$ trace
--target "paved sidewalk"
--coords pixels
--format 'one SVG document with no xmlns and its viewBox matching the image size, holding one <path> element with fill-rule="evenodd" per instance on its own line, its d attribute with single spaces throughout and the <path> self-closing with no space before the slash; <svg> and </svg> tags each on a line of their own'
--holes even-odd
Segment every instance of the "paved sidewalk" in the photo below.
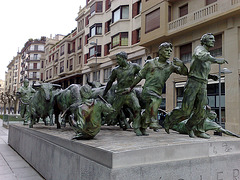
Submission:
<svg viewBox="0 0 240 180">
<path fill-rule="evenodd" d="M 3 122 L 0 118 L 0 180 L 43 180 L 43 179 L 27 162 L 17 153 L 8 145 L 8 129 L 7 129 L 1 126 Z"/>
</svg>

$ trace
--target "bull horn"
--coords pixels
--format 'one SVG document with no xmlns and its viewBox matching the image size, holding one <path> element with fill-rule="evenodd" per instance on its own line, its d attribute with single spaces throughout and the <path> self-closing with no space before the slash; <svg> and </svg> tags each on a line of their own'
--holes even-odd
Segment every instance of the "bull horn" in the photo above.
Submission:
<svg viewBox="0 0 240 180">
<path fill-rule="evenodd" d="M 39 84 L 33 84 L 32 86 L 33 88 L 37 87 L 41 87 L 43 85 Z"/>
<path fill-rule="evenodd" d="M 51 84 L 54 86 L 52 87 L 61 88 L 61 85 L 57 84 Z"/>
</svg>

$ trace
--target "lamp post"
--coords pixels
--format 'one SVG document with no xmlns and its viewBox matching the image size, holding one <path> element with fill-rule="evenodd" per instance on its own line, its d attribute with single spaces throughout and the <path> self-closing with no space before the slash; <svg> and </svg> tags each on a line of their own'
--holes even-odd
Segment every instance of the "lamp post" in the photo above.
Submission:
<svg viewBox="0 0 240 180">
<path fill-rule="evenodd" d="M 229 69 L 225 68 L 221 69 L 221 65 L 219 63 L 219 123 L 222 128 L 221 112 L 221 74 L 228 74 L 232 73 Z M 220 135 L 222 135 L 221 133 Z"/>
</svg>

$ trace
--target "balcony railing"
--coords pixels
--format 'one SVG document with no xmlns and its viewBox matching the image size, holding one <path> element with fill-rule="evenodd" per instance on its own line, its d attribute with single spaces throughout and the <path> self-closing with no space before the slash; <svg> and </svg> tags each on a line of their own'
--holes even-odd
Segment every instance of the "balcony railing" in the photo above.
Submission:
<svg viewBox="0 0 240 180">
<path fill-rule="evenodd" d="M 233 10 L 234 8 L 237 9 L 237 7 L 240 7 L 240 0 L 232 0 L 228 1 L 218 1 L 207 6 L 199 10 L 188 14 L 184 16 L 174 20 L 168 23 L 168 33 L 172 33 L 175 31 L 180 30 L 188 26 L 189 25 L 193 25 L 200 22 L 203 22 L 209 19 L 214 16 L 224 14 L 221 12 L 227 12 Z"/>
<path fill-rule="evenodd" d="M 200 19 L 204 17 L 212 14 L 218 11 L 218 4 L 216 3 L 214 4 L 213 4 L 204 8 L 199 10 L 200 11 L 194 12 L 194 20 Z"/>
<path fill-rule="evenodd" d="M 188 15 L 184 16 L 169 23 L 169 30 L 175 29 L 184 25 L 187 23 L 187 16 Z"/>
</svg>

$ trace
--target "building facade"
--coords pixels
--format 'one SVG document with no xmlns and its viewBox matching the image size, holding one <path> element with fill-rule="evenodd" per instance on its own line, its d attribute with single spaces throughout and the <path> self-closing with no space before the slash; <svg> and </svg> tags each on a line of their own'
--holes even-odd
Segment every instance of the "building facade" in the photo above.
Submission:
<svg viewBox="0 0 240 180">
<path fill-rule="evenodd" d="M 66 36 L 60 41 L 53 45 L 46 46 L 46 57 L 45 61 L 46 65 L 46 69 L 44 75 L 44 82 L 51 82 L 61 84 L 65 88 L 73 83 L 86 84 L 87 77 L 89 81 L 97 81 L 101 83 L 106 83 L 111 73 L 112 68 L 116 67 L 115 55 L 120 52 L 123 51 L 127 52 L 129 61 L 137 63 L 142 66 L 147 55 L 144 47 L 139 46 L 141 31 L 141 1 L 139 0 L 122 1 L 116 0 L 107 0 L 101 1 L 91 0 L 87 0 L 87 5 L 79 10 L 78 15 L 76 19 L 77 23 L 77 28 L 73 30 L 70 34 Z"/>
<path fill-rule="evenodd" d="M 22 83 L 25 78 L 29 79 L 30 84 L 32 84 L 38 81 L 40 81 L 40 62 L 41 60 L 45 60 L 45 53 L 44 46 L 45 48 L 46 37 L 42 37 L 39 39 L 29 39 L 25 44 L 21 51 L 21 55 L 22 55 L 21 59 L 22 59 L 21 65 L 20 82 Z"/>
<path fill-rule="evenodd" d="M 205 0 L 201 1 L 195 0 L 147 0 L 142 2 L 142 14 L 141 19 L 142 23 L 141 40 L 140 45 L 144 46 L 151 55 L 155 57 L 160 43 L 167 41 L 172 43 L 174 47 L 173 56 L 182 59 L 189 68 L 191 60 L 192 53 L 196 46 L 200 44 L 200 39 L 203 34 L 208 33 L 213 33 L 215 37 L 215 47 L 210 50 L 210 52 L 213 56 L 228 59 L 229 64 L 221 65 L 221 68 L 227 67 L 232 73 L 228 75 L 223 73 L 221 76 L 221 120 L 227 129 L 239 134 L 240 132 L 240 87 L 239 79 L 240 55 L 240 0 Z M 183 96 L 183 88 L 186 81 L 187 77 L 176 75 L 172 75 L 166 83 L 166 93 L 164 96 L 166 99 L 166 110 L 170 111 L 175 107 L 181 105 L 181 100 Z M 217 114 L 219 113 L 219 82 L 209 80 L 208 87 L 208 103 Z M 212 65 L 211 73 L 218 75 L 219 73 L 219 65 Z"/>
</svg>

